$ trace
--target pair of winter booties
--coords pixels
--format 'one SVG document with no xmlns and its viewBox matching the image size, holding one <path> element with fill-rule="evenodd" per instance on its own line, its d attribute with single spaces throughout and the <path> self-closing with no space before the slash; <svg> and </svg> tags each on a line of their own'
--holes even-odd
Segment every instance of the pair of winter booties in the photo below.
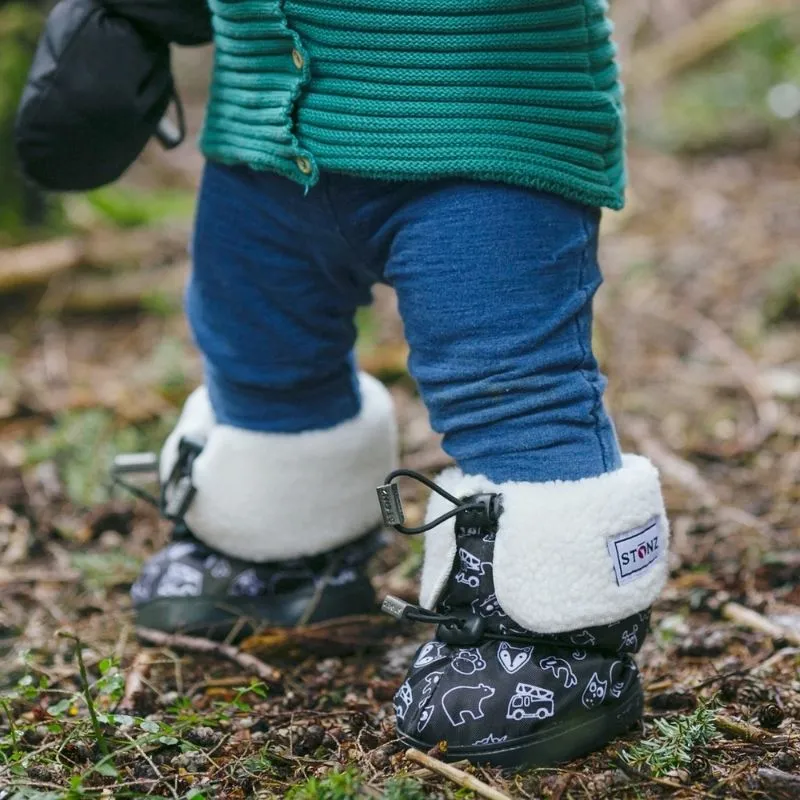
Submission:
<svg viewBox="0 0 800 800">
<path fill-rule="evenodd" d="M 432 638 L 420 647 L 395 699 L 398 734 L 403 743 L 425 750 L 445 741 L 444 757 L 516 768 L 560 763 L 601 747 L 640 721 L 644 701 L 634 658 L 647 632 L 650 607 L 667 577 L 668 528 L 656 470 L 644 457 L 625 456 L 620 470 L 580 481 L 500 484 L 450 468 L 433 483 L 425 525 L 418 529 L 405 529 L 394 473 L 397 438 L 390 395 L 376 380 L 361 375 L 362 410 L 357 417 L 328 430 L 296 434 L 255 433 L 217 424 L 203 388 L 192 394 L 161 455 L 162 508 L 176 523 L 172 542 L 146 564 L 131 592 L 140 626 L 220 637 L 272 626 L 291 626 L 374 611 L 376 600 L 365 568 L 380 544 L 384 523 L 404 533 L 427 532 L 419 607 L 389 596 L 383 608 L 397 617 L 435 626 Z"/>
</svg>

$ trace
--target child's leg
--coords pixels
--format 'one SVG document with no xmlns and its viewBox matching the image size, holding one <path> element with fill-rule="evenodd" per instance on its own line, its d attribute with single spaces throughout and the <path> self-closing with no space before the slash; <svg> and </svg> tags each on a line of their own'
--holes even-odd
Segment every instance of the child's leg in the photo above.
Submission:
<svg viewBox="0 0 800 800">
<path fill-rule="evenodd" d="M 387 391 L 375 379 L 355 373 L 352 352 L 356 334 L 353 318 L 357 306 L 370 301 L 371 273 L 361 266 L 338 231 L 322 185 L 309 195 L 289 180 L 240 168 L 208 165 L 200 196 L 193 247 L 193 271 L 187 297 L 189 321 L 206 364 L 206 384 L 191 396 L 161 455 L 161 475 L 167 498 L 177 502 L 182 475 L 189 477 L 196 490 L 182 517 L 194 540 L 173 545 L 148 564 L 133 591 L 140 618 L 160 627 L 199 625 L 218 617 L 211 609 L 225 602 L 233 615 L 246 614 L 264 623 L 285 624 L 304 618 L 311 598 L 325 607 L 314 610 L 313 619 L 362 610 L 370 588 L 364 570 L 357 569 L 359 590 L 353 593 L 354 558 L 362 567 L 369 547 L 350 545 L 376 529 L 380 519 L 373 490 L 396 461 L 396 437 L 392 405 Z M 318 578 L 336 579 L 337 600 L 319 596 Z M 334 552 L 343 566 L 334 568 L 327 555 Z M 186 438 L 202 447 L 197 455 L 186 444 Z"/>
<path fill-rule="evenodd" d="M 648 610 L 666 576 L 667 525 L 656 472 L 646 459 L 620 454 L 613 427 L 601 404 L 604 384 L 591 350 L 591 302 L 601 280 L 596 258 L 598 213 L 553 196 L 518 188 L 470 183 L 442 183 L 423 186 L 395 215 L 386 275 L 397 291 L 411 353 L 410 365 L 436 429 L 444 433 L 444 446 L 458 464 L 437 480 L 447 492 L 474 504 L 427 532 L 421 596 L 423 605 L 449 617 L 469 618 L 484 631 L 471 637 L 440 624 L 435 639 L 422 649 L 395 701 L 400 732 L 413 745 L 425 748 L 445 738 L 449 757 L 492 761 L 510 766 L 559 761 L 600 746 L 639 718 L 643 702 L 633 657 L 646 632 Z M 451 502 L 433 494 L 427 519 L 433 522 L 452 508 Z"/>
<path fill-rule="evenodd" d="M 402 224 L 394 240 L 386 277 L 396 289 L 411 351 L 410 366 L 428 408 L 434 428 L 444 434 L 444 447 L 466 473 L 483 474 L 495 481 L 518 480 L 536 481 L 578 479 L 618 469 L 621 464 L 615 433 L 602 401 L 605 383 L 592 352 L 592 299 L 601 282 L 596 253 L 599 212 L 550 195 L 506 186 L 464 183 L 433 185 L 402 209 Z"/>
</svg>

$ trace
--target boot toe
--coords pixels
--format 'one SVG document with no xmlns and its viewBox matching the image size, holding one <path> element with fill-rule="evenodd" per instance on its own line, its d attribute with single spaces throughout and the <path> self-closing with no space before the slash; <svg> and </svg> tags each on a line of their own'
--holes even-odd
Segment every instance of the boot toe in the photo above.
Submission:
<svg viewBox="0 0 800 800">
<path fill-rule="evenodd" d="M 400 737 L 416 748 L 427 749 L 445 740 L 447 757 L 516 767 L 560 763 L 602 746 L 636 722 L 641 716 L 642 694 L 636 666 L 630 657 L 533 645 L 521 647 L 493 640 L 471 648 L 457 648 L 432 640 L 421 647 L 405 682 L 395 696 L 395 709 Z"/>
</svg>

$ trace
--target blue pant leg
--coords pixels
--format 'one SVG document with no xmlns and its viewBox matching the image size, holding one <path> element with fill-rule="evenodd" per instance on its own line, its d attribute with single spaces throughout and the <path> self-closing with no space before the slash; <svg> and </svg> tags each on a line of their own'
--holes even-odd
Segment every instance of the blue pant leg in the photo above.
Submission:
<svg viewBox="0 0 800 800">
<path fill-rule="evenodd" d="M 433 428 L 444 434 L 444 448 L 466 473 L 483 474 L 494 481 L 576 480 L 617 469 L 622 464 L 613 426 L 602 404 L 605 380 L 591 351 L 592 299 L 602 280 L 597 261 L 598 212 L 549 194 L 503 185 L 457 182 L 426 183 L 397 211 L 385 278 L 395 287 L 411 351 L 410 368 L 430 413 Z"/>
<path fill-rule="evenodd" d="M 303 188 L 284 178 L 239 167 L 207 164 L 201 188 L 192 249 L 193 268 L 187 292 L 187 313 L 196 342 L 204 355 L 210 399 L 218 422 L 252 430 L 289 433 L 331 427 L 358 414 L 360 401 L 352 354 L 356 333 L 353 316 L 357 306 L 370 302 L 368 282 L 355 281 L 347 270 L 354 259 L 336 230 L 319 187 L 306 195 Z"/>
</svg>

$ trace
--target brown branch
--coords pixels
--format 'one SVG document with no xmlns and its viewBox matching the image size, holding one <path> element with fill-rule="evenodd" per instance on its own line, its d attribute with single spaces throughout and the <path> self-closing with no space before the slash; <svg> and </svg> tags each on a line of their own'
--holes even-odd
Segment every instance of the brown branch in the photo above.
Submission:
<svg viewBox="0 0 800 800">
<path fill-rule="evenodd" d="M 43 286 L 53 278 L 84 266 L 105 269 L 129 266 L 149 267 L 183 259 L 188 232 L 183 226 L 166 228 L 144 228 L 125 231 L 99 229 L 83 237 L 62 238 L 4 249 L 0 249 L 0 294 Z M 158 286 L 151 286 L 151 290 L 157 290 Z"/>
<path fill-rule="evenodd" d="M 755 450 L 776 431 L 781 420 L 780 408 L 764 385 L 758 364 L 716 322 L 690 307 L 683 305 L 668 309 L 658 302 L 647 303 L 646 314 L 682 330 L 692 336 L 710 353 L 726 366 L 751 400 L 756 415 L 756 425 L 748 431 L 731 455 L 741 454 Z"/>
<path fill-rule="evenodd" d="M 770 671 L 779 663 L 784 659 L 791 656 L 800 655 L 800 647 L 786 647 L 779 650 L 766 659 L 761 663 L 755 666 L 752 671 L 755 674 L 761 675 Z"/>
<path fill-rule="evenodd" d="M 241 651 L 234 646 L 217 642 L 207 639 L 176 634 L 169 634 L 156 630 L 137 627 L 136 632 L 138 637 L 145 642 L 166 648 L 192 653 L 218 656 L 234 662 L 244 670 L 254 674 L 261 680 L 267 683 L 274 684 L 281 682 L 281 673 L 255 656 Z"/>
<path fill-rule="evenodd" d="M 242 651 L 263 654 L 287 653 L 299 648 L 306 652 L 347 652 L 353 649 L 360 649 L 382 642 L 387 626 L 387 615 L 365 614 L 332 619 L 299 627 L 289 628 L 269 628 L 261 630 L 243 640 L 240 645 Z"/>
<path fill-rule="evenodd" d="M 419 764 L 447 778 L 457 784 L 472 791 L 489 800 L 511 800 L 510 796 L 500 791 L 451 764 L 444 763 L 425 754 L 418 750 L 411 748 L 405 754 L 406 758 Z"/>
<path fill-rule="evenodd" d="M 773 622 L 757 612 L 753 610 L 734 602 L 728 602 L 721 607 L 721 615 L 737 625 L 765 634 L 773 639 L 786 641 L 794 645 L 800 645 L 800 634 L 788 628 Z"/>
<path fill-rule="evenodd" d="M 740 35 L 766 20 L 796 10 L 796 0 L 725 0 L 713 6 L 701 16 L 669 38 L 649 46 L 633 54 L 625 71 L 626 84 L 630 90 L 650 88 L 654 82 L 664 80 L 707 57 Z"/>
<path fill-rule="evenodd" d="M 768 792 L 770 797 L 777 798 L 795 798 L 800 797 L 800 775 L 788 773 L 774 768 L 763 767 L 758 769 L 757 774 L 760 783 Z"/>
<path fill-rule="evenodd" d="M 690 492 L 704 508 L 715 509 L 719 507 L 720 500 L 712 486 L 702 476 L 697 467 L 679 456 L 661 441 L 653 436 L 646 422 L 640 419 L 624 418 L 623 431 L 634 440 L 638 449 L 655 463 L 663 474 Z"/>
<path fill-rule="evenodd" d="M 721 714 L 714 715 L 714 723 L 716 727 L 729 735 L 746 741 L 757 742 L 761 741 L 769 736 L 764 731 L 750 724 L 729 717 Z"/>
<path fill-rule="evenodd" d="M 28 569 L 16 569 L 12 571 L 4 570 L 0 569 L 0 586 L 21 583 L 74 583 L 80 581 L 82 578 L 81 572 L 74 570 L 53 571 L 45 569 L 32 568 Z"/>
<path fill-rule="evenodd" d="M 78 266 L 81 262 L 83 255 L 83 245 L 78 239 L 67 238 L 10 248 L 0 251 L 0 293 L 8 292 L 27 287 L 44 284 L 56 275 Z"/>
<path fill-rule="evenodd" d="M 138 652 L 127 675 L 125 685 L 123 696 L 119 706 L 121 710 L 130 710 L 134 708 L 138 697 L 143 691 L 145 687 L 145 682 L 149 673 L 152 663 L 152 651 L 145 649 Z"/>
<path fill-rule="evenodd" d="M 55 292 L 44 305 L 50 309 L 82 312 L 115 311 L 137 309 L 149 298 L 156 296 L 163 296 L 179 300 L 185 281 L 186 271 L 185 264 L 138 272 L 122 272 L 106 277 L 84 276 L 78 277 L 62 292 Z"/>
<path fill-rule="evenodd" d="M 713 320 L 692 309 L 683 309 L 686 330 L 695 336 L 708 350 L 727 366 L 749 396 L 755 410 L 758 425 L 748 432 L 738 449 L 739 452 L 751 451 L 757 448 L 777 430 L 781 417 L 779 406 L 765 388 L 761 376 L 758 364 Z M 672 320 L 680 325 L 680 318 Z"/>
<path fill-rule="evenodd" d="M 639 419 L 627 418 L 622 421 L 621 429 L 631 437 L 640 451 L 654 462 L 662 474 L 691 493 L 697 500 L 701 506 L 712 511 L 721 519 L 756 530 L 763 534 L 770 534 L 771 528 L 767 523 L 743 509 L 723 503 L 712 485 L 703 478 L 696 466 L 679 456 L 666 445 L 652 435 L 646 422 Z"/>
</svg>

